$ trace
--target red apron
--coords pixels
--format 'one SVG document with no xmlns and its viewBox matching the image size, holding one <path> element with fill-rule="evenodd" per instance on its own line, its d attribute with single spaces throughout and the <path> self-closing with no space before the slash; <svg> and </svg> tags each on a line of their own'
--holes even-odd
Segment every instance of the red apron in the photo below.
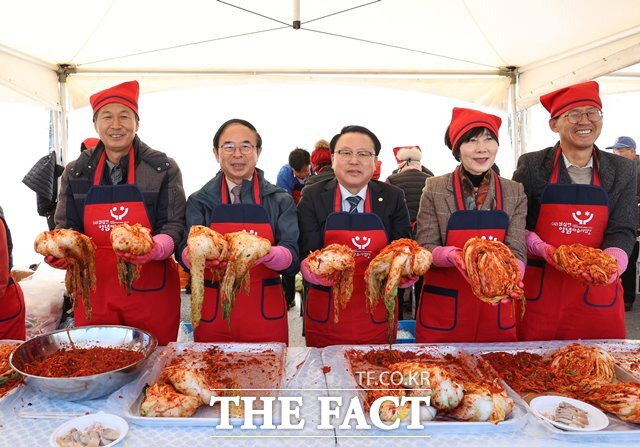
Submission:
<svg viewBox="0 0 640 447">
<path fill-rule="evenodd" d="M 150 261 L 142 266 L 140 276 L 132 285 L 132 294 L 128 297 L 124 287 L 119 284 L 117 272 L 117 258 L 110 243 L 110 232 L 113 226 L 123 223 L 134 224 L 138 223 L 147 228 L 152 229 L 145 207 L 143 194 L 135 184 L 134 149 L 129 151 L 128 184 L 116 185 L 101 185 L 106 153 L 103 152 L 96 168 L 93 185 L 86 194 L 84 213 L 84 232 L 95 242 L 96 291 L 91 293 L 92 319 L 87 320 L 83 305 L 79 305 L 75 311 L 75 326 L 103 324 L 112 324 L 132 326 L 148 331 L 156 337 L 160 346 L 176 340 L 180 318 L 180 288 L 177 266 L 173 258 L 157 261 Z"/>
<path fill-rule="evenodd" d="M 492 305 L 484 302 L 474 295 L 469 284 L 455 267 L 442 268 L 432 267 L 424 278 L 424 284 L 416 318 L 416 342 L 497 342 L 516 341 L 516 309 L 514 303 Z M 481 236 L 498 240 L 504 242 L 505 234 L 509 224 L 509 217 L 503 210 L 503 201 L 501 185 L 498 174 L 494 173 L 496 210 L 466 210 L 462 191 L 461 166 L 454 171 L 452 178 L 457 210 L 450 216 L 447 226 L 446 240 L 444 245 L 462 248 L 469 238 Z"/>
<path fill-rule="evenodd" d="M 25 307 L 23 293 L 18 283 L 10 275 L 4 295 L 0 297 L 0 339 L 17 340 L 25 340 L 26 335 L 25 320 Z M 12 241 L 10 232 L 5 220 L 0 215 L 0 225 L 3 224 L 6 230 L 7 246 L 7 250 L 9 257 L 9 276 L 12 266 Z"/>
<path fill-rule="evenodd" d="M 326 219 L 323 243 L 325 247 L 334 243 L 344 244 L 353 248 L 356 256 L 356 263 L 354 275 L 352 296 L 345 309 L 339 310 L 339 323 L 334 323 L 334 307 L 331 288 L 309 283 L 309 288 L 304 315 L 306 343 L 307 347 L 323 347 L 331 345 L 372 344 L 388 344 L 387 334 L 388 328 L 386 310 L 382 299 L 372 314 L 367 309 L 366 304 L 364 274 L 369 263 L 389 242 L 383 223 L 377 215 L 371 212 L 371 201 L 370 190 L 366 189 L 365 212 L 351 214 L 341 211 L 342 202 L 339 185 L 337 185 L 334 201 L 334 211 Z M 396 297 L 395 315 L 394 320 L 397 327 L 398 306 Z"/>
<path fill-rule="evenodd" d="M 201 322 L 194 332 L 194 339 L 198 342 L 275 342 L 288 343 L 288 320 L 286 303 L 279 274 L 261 264 L 250 269 L 250 286 L 248 295 L 242 287 L 238 292 L 235 303 L 230 315 L 230 324 L 223 319 L 219 295 L 219 283 L 211 281 L 210 271 L 205 273 L 205 289 Z M 268 214 L 261 205 L 259 179 L 254 171 L 253 182 L 254 204 L 230 204 L 227 182 L 223 175 L 221 183 L 221 205 L 217 206 L 213 212 L 210 228 L 223 234 L 239 231 L 248 231 L 265 238 L 274 246 L 275 241 Z"/>
<path fill-rule="evenodd" d="M 520 340 L 625 338 L 625 327 L 623 290 L 619 280 L 609 286 L 589 287 L 550 266 L 540 257 L 530 257 L 528 261 L 524 280 L 527 303 L 523 321 L 517 326 Z M 602 243 L 608 220 L 608 195 L 599 182 L 597 157 L 594 150 L 593 157 L 594 165 L 591 185 L 573 184 L 558 184 L 558 165 L 562 149 L 558 146 L 551 178 L 542 194 L 540 212 L 535 231 L 543 241 L 554 246 L 576 243 L 599 248 Z"/>
</svg>

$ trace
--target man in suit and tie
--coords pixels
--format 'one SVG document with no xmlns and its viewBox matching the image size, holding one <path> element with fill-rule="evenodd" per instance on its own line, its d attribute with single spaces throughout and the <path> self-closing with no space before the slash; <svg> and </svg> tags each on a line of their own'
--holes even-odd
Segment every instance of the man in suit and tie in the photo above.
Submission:
<svg viewBox="0 0 640 447">
<path fill-rule="evenodd" d="M 343 244 L 354 249 L 356 260 L 353 293 L 345 309 L 340 310 L 339 323 L 334 323 L 330 283 L 309 271 L 304 260 L 301 270 L 310 287 L 306 302 L 305 317 L 306 346 L 320 347 L 338 344 L 378 344 L 387 342 L 387 324 L 386 311 L 382 302 L 370 314 L 366 307 L 364 273 L 370 261 L 391 241 L 401 238 L 409 238 L 411 234 L 409 214 L 403 192 L 399 188 L 372 179 L 381 145 L 374 133 L 362 126 L 346 126 L 330 141 L 330 150 L 335 178 L 322 181 L 306 188 L 298 207 L 300 234 L 299 242 L 301 258 L 308 256 L 312 252 L 334 243 Z"/>
</svg>

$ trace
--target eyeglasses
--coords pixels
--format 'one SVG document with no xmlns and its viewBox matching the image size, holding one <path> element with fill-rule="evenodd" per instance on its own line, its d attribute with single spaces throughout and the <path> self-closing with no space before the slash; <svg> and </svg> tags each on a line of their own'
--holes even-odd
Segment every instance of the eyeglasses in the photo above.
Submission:
<svg viewBox="0 0 640 447">
<path fill-rule="evenodd" d="M 586 112 L 582 112 L 575 110 L 569 112 L 561 116 L 567 118 L 568 122 L 572 124 L 578 124 L 582 120 L 582 116 L 586 115 L 588 120 L 592 123 L 598 122 L 602 119 L 603 115 L 602 111 L 597 109 L 593 109 Z"/>
<path fill-rule="evenodd" d="M 230 155 L 235 153 L 236 149 L 240 150 L 241 154 L 246 155 L 251 153 L 255 149 L 254 145 L 247 143 L 242 143 L 238 145 L 231 143 L 226 143 L 219 147 L 224 153 Z"/>
<path fill-rule="evenodd" d="M 375 153 L 367 151 L 362 150 L 355 152 L 356 159 L 364 161 L 370 159 L 375 156 Z M 350 150 L 337 150 L 336 153 L 339 157 L 346 159 L 350 159 L 354 156 L 354 152 Z"/>
</svg>

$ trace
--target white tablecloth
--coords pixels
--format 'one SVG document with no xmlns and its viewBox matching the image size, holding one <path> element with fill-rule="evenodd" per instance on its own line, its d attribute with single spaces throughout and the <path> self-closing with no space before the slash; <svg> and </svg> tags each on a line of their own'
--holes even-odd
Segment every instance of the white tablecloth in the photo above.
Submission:
<svg viewBox="0 0 640 447">
<path fill-rule="evenodd" d="M 400 443 L 403 447 L 418 446 L 450 447 L 458 445 L 485 447 L 494 446 L 514 447 L 535 445 L 552 446 L 577 446 L 582 443 L 591 446 L 640 446 L 640 425 L 637 436 L 612 439 L 594 436 L 577 439 L 553 435 L 533 415 L 528 415 L 519 430 L 513 433 L 477 432 L 462 433 L 412 432 L 401 430 L 386 432 L 378 430 L 354 433 L 340 432 L 340 437 L 332 430 L 317 430 L 320 419 L 316 405 L 311 404 L 321 395 L 327 396 L 327 383 L 322 370 L 323 364 L 320 350 L 312 348 L 290 348 L 288 352 L 283 395 L 302 395 L 304 403 L 300 412 L 306 423 L 304 429 L 286 432 L 275 430 L 241 430 L 235 427 L 232 432 L 219 430 L 209 427 L 153 427 L 130 424 L 128 435 L 120 445 L 124 447 L 161 446 L 186 446 L 191 447 L 227 445 L 268 447 L 273 446 L 309 446 L 316 447 L 333 446 L 359 447 L 390 446 L 397 447 Z M 47 446 L 49 436 L 57 426 L 63 423 L 64 419 L 33 419 L 20 416 L 20 412 L 94 412 L 103 411 L 124 416 L 122 409 L 116 403 L 118 390 L 110 398 L 79 402 L 52 400 L 40 396 L 28 387 L 23 387 L 19 392 L 0 402 L 0 446 Z M 556 348 L 568 342 L 536 342 L 484 345 L 505 349 L 543 347 Z M 455 345 L 470 351 L 477 350 L 477 346 L 472 344 Z M 353 437 L 341 436 L 346 434 L 371 437 Z M 407 437 L 408 434 L 431 437 Z"/>
</svg>

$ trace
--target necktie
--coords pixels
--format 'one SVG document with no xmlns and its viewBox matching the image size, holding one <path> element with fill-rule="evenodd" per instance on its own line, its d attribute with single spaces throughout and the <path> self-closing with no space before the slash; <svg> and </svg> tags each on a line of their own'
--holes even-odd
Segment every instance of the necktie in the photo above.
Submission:
<svg viewBox="0 0 640 447">
<path fill-rule="evenodd" d="M 231 190 L 231 191 L 233 198 L 233 202 L 231 203 L 236 204 L 241 203 L 240 194 L 241 190 L 241 186 L 239 184 L 238 186 L 234 186 Z"/>
<path fill-rule="evenodd" d="M 361 197 L 357 196 L 351 196 L 346 198 L 347 201 L 350 205 L 349 213 L 352 214 L 357 213 L 357 207 L 360 201 L 361 201 Z"/>
<path fill-rule="evenodd" d="M 114 166 L 111 170 L 110 174 L 110 178 L 112 185 L 119 185 L 123 178 L 123 175 L 122 168 L 119 164 Z"/>
</svg>

